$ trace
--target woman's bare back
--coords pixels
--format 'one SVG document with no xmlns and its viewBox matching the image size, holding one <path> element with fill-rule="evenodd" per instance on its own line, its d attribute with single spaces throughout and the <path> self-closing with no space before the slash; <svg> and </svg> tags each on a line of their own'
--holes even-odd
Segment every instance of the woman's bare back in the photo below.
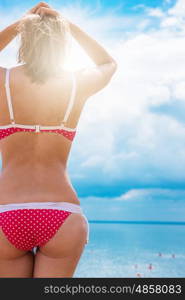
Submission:
<svg viewBox="0 0 185 300">
<path fill-rule="evenodd" d="M 71 184 L 66 167 L 72 143 L 65 137 L 56 133 L 17 132 L 0 141 L 0 145 L 2 160 L 2 170 L 0 180 L 0 204 L 21 202 L 48 201 L 64 201 L 80 204 L 77 195 Z M 62 73 L 60 78 L 56 78 L 49 80 L 45 85 L 37 85 L 31 82 L 27 76 L 23 72 L 24 65 L 11 68 L 10 79 L 10 88 L 13 106 L 15 121 L 19 124 L 31 125 L 38 124 L 45 126 L 56 126 L 60 125 L 64 116 L 70 96 L 71 90 L 71 75 L 68 71 Z M 5 84 L 5 69 L 0 68 L 0 87 L 1 91 L 0 108 L 0 125 L 10 124 L 10 120 L 7 103 L 4 82 Z M 65 126 L 71 128 L 76 128 L 84 102 L 78 96 L 78 91 L 77 89 L 74 106 Z"/>
</svg>

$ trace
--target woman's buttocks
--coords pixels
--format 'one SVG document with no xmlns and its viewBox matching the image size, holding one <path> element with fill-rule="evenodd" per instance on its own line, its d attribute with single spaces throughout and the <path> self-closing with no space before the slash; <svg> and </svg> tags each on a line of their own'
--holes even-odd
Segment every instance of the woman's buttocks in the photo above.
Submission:
<svg viewBox="0 0 185 300">
<path fill-rule="evenodd" d="M 68 202 L 76 204 L 80 204 L 78 197 L 71 183 L 68 175 L 66 169 L 59 164 L 44 165 L 37 163 L 34 164 L 32 163 L 26 165 L 8 166 L 2 171 L 0 178 L 0 204 L 12 203 L 29 202 Z"/>
</svg>

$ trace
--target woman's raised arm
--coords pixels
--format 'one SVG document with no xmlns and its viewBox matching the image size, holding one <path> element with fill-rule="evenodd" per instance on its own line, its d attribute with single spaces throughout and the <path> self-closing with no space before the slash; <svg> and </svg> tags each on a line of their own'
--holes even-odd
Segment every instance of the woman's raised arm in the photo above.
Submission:
<svg viewBox="0 0 185 300">
<path fill-rule="evenodd" d="M 84 99 L 88 97 L 97 92 L 107 85 L 115 71 L 116 71 L 117 67 L 116 61 L 114 59 L 95 39 L 91 37 L 78 26 L 69 21 L 72 36 L 74 37 L 81 47 L 85 50 L 86 54 L 90 57 L 95 64 L 95 67 L 88 67 L 78 71 L 77 77 L 79 88 L 81 88 Z"/>
<path fill-rule="evenodd" d="M 3 30 L 0 33 L 0 51 L 1 51 L 15 38 L 18 33 L 18 27 L 20 20 L 18 20 L 12 24 L 8 26 Z M 43 2 L 39 2 L 39 3 L 29 10 L 27 11 L 23 17 L 28 14 L 32 14 L 36 13 L 37 10 L 41 7 L 50 8 L 50 7 L 47 3 Z"/>
<path fill-rule="evenodd" d="M 19 21 L 16 21 L 16 22 L 10 25 L 0 32 L 0 51 L 1 51 L 14 39 L 18 32 L 17 29 L 17 27 L 19 23 Z"/>
<path fill-rule="evenodd" d="M 95 39 L 90 36 L 78 26 L 71 22 L 69 22 L 70 26 L 71 32 L 73 36 L 84 50 L 87 54 L 93 61 L 97 66 L 109 63 L 114 64 L 116 67 L 116 63 L 114 59 L 110 55 Z"/>
</svg>

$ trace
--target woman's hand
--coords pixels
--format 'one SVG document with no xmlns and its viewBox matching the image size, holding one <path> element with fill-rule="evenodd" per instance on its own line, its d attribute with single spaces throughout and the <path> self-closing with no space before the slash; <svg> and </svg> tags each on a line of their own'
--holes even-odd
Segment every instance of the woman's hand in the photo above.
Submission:
<svg viewBox="0 0 185 300">
<path fill-rule="evenodd" d="M 54 9 L 46 3 L 44 2 L 39 2 L 39 3 L 27 12 L 26 14 L 38 14 L 42 17 L 44 15 L 60 16 L 60 13 L 56 10 Z"/>
<path fill-rule="evenodd" d="M 45 15 L 53 15 L 51 16 L 59 17 L 60 15 L 60 13 L 56 10 L 50 7 L 45 7 L 41 6 L 38 8 L 37 9 L 35 13 L 40 15 L 42 17 Z"/>
<path fill-rule="evenodd" d="M 36 13 L 38 10 L 39 9 L 42 7 L 43 8 L 49 8 L 47 9 L 51 8 L 47 3 L 43 2 L 39 2 L 38 4 L 26 12 L 20 19 L 20 21 L 26 17 L 30 14 L 36 14 Z"/>
<path fill-rule="evenodd" d="M 39 2 L 39 3 L 27 12 L 26 15 L 29 14 L 35 14 L 38 9 L 42 7 L 47 8 L 52 8 L 45 2 Z"/>
<path fill-rule="evenodd" d="M 45 2 L 39 2 L 38 4 L 26 12 L 23 16 L 19 21 L 22 19 L 24 19 L 27 15 L 32 14 L 37 14 L 41 16 L 41 17 L 46 14 L 47 15 L 58 16 L 59 18 L 60 14 L 57 10 L 54 9 Z"/>
</svg>

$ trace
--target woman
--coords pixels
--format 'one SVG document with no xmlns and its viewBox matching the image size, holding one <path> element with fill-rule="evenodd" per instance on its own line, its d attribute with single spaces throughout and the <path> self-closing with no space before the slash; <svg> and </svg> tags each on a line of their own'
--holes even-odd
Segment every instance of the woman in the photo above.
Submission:
<svg viewBox="0 0 185 300">
<path fill-rule="evenodd" d="M 79 199 L 70 181 L 67 171 L 67 162 L 78 122 L 83 108 L 88 98 L 107 85 L 116 69 L 116 63 L 103 47 L 76 25 L 64 19 L 59 13 L 44 2 L 40 2 L 22 18 L 0 32 L 0 50 L 4 49 L 9 42 L 18 34 L 20 34 L 20 45 L 18 53 L 18 62 L 22 64 L 10 69 L 0 68 L 0 145 L 2 161 L 0 184 L 0 277 L 72 277 L 88 239 L 89 228 L 87 220 L 81 208 Z M 67 44 L 67 38 L 69 31 L 93 62 L 95 66 L 72 72 L 67 71 L 64 67 Z"/>
</svg>

